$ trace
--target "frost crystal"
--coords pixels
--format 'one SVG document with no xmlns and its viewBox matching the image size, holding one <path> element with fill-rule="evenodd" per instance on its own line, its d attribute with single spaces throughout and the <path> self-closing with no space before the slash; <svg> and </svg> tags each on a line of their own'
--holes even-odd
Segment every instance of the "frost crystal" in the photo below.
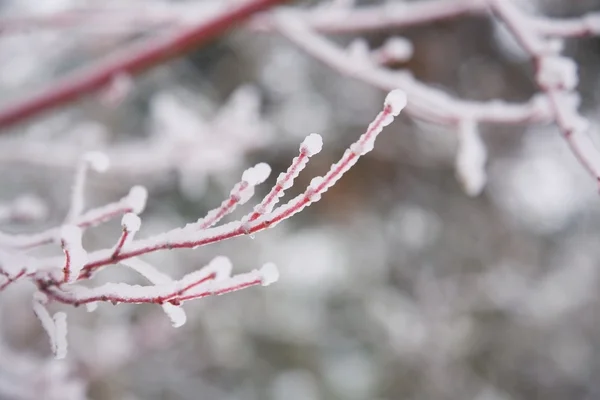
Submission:
<svg viewBox="0 0 600 400">
<path fill-rule="evenodd" d="M 259 163 L 253 167 L 246 169 L 242 175 L 242 181 L 247 182 L 250 186 L 254 186 L 258 185 L 262 183 L 267 179 L 271 172 L 270 166 L 266 163 Z"/>
<path fill-rule="evenodd" d="M 260 270 L 262 277 L 262 286 L 267 286 L 275 282 L 279 279 L 279 272 L 275 264 L 272 263 L 268 263 L 263 265 L 263 266 Z"/>
<path fill-rule="evenodd" d="M 126 213 L 122 218 L 121 224 L 126 231 L 131 232 L 138 232 L 141 226 L 141 220 L 137 214 L 131 213 Z"/>
<path fill-rule="evenodd" d="M 304 151 L 309 157 L 314 155 L 318 153 L 322 150 L 323 142 L 322 137 L 316 133 L 312 133 L 305 138 L 300 147 L 300 151 Z"/>
<path fill-rule="evenodd" d="M 386 107 L 390 107 L 391 113 L 394 117 L 399 115 L 400 112 L 406 107 L 407 103 L 407 99 L 406 95 L 403 91 L 399 89 L 395 89 L 386 96 L 384 104 Z"/>
<path fill-rule="evenodd" d="M 547 88 L 560 88 L 568 90 L 574 89 L 578 84 L 577 66 L 573 60 L 560 56 L 546 56 L 541 58 L 537 75 L 537 79 L 539 84 Z"/>
<path fill-rule="evenodd" d="M 383 49 L 387 55 L 389 57 L 396 62 L 400 62 L 408 60 L 412 57 L 414 50 L 412 43 L 408 40 L 404 38 L 400 37 L 392 37 L 385 42 Z"/>
</svg>

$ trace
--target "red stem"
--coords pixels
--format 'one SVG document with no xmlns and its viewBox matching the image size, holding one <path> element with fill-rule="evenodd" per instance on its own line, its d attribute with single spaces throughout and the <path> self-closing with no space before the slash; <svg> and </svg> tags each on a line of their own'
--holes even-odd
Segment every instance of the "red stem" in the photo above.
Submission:
<svg viewBox="0 0 600 400">
<path fill-rule="evenodd" d="M 285 0 L 249 0 L 197 25 L 185 28 L 169 37 L 159 37 L 127 47 L 110 57 L 66 76 L 37 93 L 8 105 L 0 110 L 0 129 L 4 129 L 49 110 L 73 101 L 81 96 L 98 90 L 110 83 L 112 79 L 120 74 L 133 76 L 171 59 L 196 49 L 200 45 L 217 37 L 233 25 L 242 21 L 254 14 L 283 2 Z"/>
</svg>

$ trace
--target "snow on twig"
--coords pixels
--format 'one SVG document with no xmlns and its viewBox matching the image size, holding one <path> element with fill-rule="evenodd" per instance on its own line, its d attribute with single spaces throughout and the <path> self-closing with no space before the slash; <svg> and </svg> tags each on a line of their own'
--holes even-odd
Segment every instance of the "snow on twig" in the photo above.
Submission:
<svg viewBox="0 0 600 400">
<path fill-rule="evenodd" d="M 196 222 L 146 239 L 134 239 L 141 226 L 141 221 L 137 214 L 143 210 L 147 195 L 145 190 L 139 187 L 132 189 L 127 197 L 116 203 L 83 213 L 73 212 L 72 223 L 36 235 L 8 236 L 0 243 L 0 273 L 4 278 L 1 289 L 18 280 L 29 279 L 37 285 L 39 291 L 34 300 L 34 310 L 48 334 L 56 357 L 63 358 L 66 352 L 66 314 L 58 313 L 51 317 L 44 305 L 49 301 L 75 306 L 84 305 L 92 312 L 99 302 L 160 304 L 176 328 L 186 322 L 185 312 L 180 307 L 183 302 L 214 295 L 219 295 L 257 285 L 267 286 L 277 281 L 279 274 L 275 264 L 266 263 L 259 269 L 231 276 L 231 263 L 226 257 L 217 257 L 205 267 L 176 280 L 138 257 L 162 249 L 192 248 L 268 229 L 299 212 L 316 201 L 352 167 L 360 157 L 373 149 L 376 138 L 407 105 L 406 93 L 395 89 L 387 95 L 382 110 L 355 143 L 350 146 L 324 176 L 314 178 L 302 194 L 277 207 L 278 200 L 293 183 L 310 158 L 320 151 L 323 143 L 319 134 L 311 134 L 300 145 L 298 156 L 293 159 L 290 168 L 279 176 L 274 187 L 252 211 L 236 221 L 216 226 L 224 216 L 231 213 L 236 205 L 245 203 L 253 196 L 255 186 L 264 182 L 270 173 L 270 167 L 263 162 L 246 170 L 225 201 L 218 207 Z M 123 214 L 122 232 L 116 246 L 87 253 L 81 244 L 81 235 L 86 228 Z M 107 283 L 94 288 L 85 287 L 75 282 L 90 279 L 101 268 L 118 263 L 128 266 L 148 280 L 150 284 L 145 286 L 122 283 Z M 61 258 L 32 257 L 24 253 L 29 248 L 53 242 L 58 235 L 65 256 Z M 83 181 L 79 171 L 75 180 L 83 187 Z M 83 197 L 83 189 L 77 186 L 77 195 Z M 83 208 L 82 202 L 76 209 Z"/>
</svg>

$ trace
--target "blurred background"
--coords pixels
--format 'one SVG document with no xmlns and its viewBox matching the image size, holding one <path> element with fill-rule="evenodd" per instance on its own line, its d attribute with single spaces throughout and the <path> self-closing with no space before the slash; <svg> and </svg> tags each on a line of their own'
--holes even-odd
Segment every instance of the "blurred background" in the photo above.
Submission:
<svg viewBox="0 0 600 400">
<path fill-rule="evenodd" d="M 176 278 L 201 267 L 217 254 L 231 257 L 235 272 L 247 271 L 273 260 L 282 274 L 277 284 L 187 303 L 188 324 L 174 330 L 158 305 L 100 305 L 96 312 L 59 306 L 69 317 L 69 354 L 65 361 L 53 361 L 45 332 L 31 310 L 32 284 L 20 282 L 0 293 L 0 399 L 247 400 L 600 399 L 600 273 L 600 212 L 596 185 L 576 161 L 554 125 L 482 125 L 481 132 L 488 151 L 488 183 L 479 197 L 466 196 L 454 172 L 458 136 L 453 129 L 402 116 L 379 137 L 374 149 L 316 203 L 297 216 L 252 238 L 244 237 L 197 249 L 153 253 L 143 258 Z M 241 27 L 193 52 L 134 78 L 122 75 L 101 92 L 4 131 L 0 138 L 0 231 L 33 232 L 60 224 L 66 214 L 75 165 L 85 150 L 103 150 L 111 157 L 112 168 L 104 174 L 91 173 L 85 193 L 89 208 L 118 200 L 136 183 L 148 187 L 149 199 L 139 237 L 149 236 L 194 221 L 224 199 L 245 168 L 265 160 L 274 172 L 258 194 L 266 194 L 278 174 L 286 169 L 306 134 L 318 131 L 324 138 L 324 150 L 313 158 L 288 196 L 298 195 L 314 175 L 322 175 L 364 131 L 379 110 L 386 93 L 322 65 L 276 33 Z M 131 42 L 158 35 L 211 13 L 218 2 L 149 0 L 0 0 L 0 107 Z M 362 36 L 374 49 L 396 34 L 408 39 L 414 48 L 412 57 L 389 67 L 408 70 L 425 83 L 463 99 L 526 101 L 537 92 L 531 62 L 497 21 L 484 13 L 402 29 L 330 36 L 341 47 Z M 590 120 L 593 136 L 598 132 L 600 44 L 597 39 L 568 39 L 565 53 L 579 64 L 582 114 Z M 533 0 L 520 2 L 529 12 L 558 17 L 573 17 L 600 10 L 599 0 Z M 83 245 L 89 250 L 113 246 L 121 231 L 118 220 L 86 232 Z M 132 271 L 118 265 L 105 270 L 89 284 L 142 281 Z M 289 4 L 298 8 L 344 7 L 312 1 Z M 44 25 L 52 15 L 75 11 L 75 22 L 66 18 Z M 61 254 L 59 246 L 48 246 L 41 254 Z M 244 215 L 255 203 L 251 202 L 235 215 Z M 355 7 L 383 4 L 361 1 Z"/>
</svg>

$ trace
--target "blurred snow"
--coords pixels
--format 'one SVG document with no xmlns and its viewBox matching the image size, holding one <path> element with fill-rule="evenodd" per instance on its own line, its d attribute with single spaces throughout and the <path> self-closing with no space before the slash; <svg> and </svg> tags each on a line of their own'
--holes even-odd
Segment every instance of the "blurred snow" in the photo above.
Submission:
<svg viewBox="0 0 600 400">
<path fill-rule="evenodd" d="M 461 140 L 454 127 L 442 127 L 402 116 L 382 134 L 374 149 L 314 205 L 270 231 L 192 250 L 163 251 L 144 259 L 177 280 L 220 254 L 232 258 L 234 273 L 244 273 L 272 261 L 281 275 L 275 284 L 184 304 L 187 323 L 175 330 L 159 305 L 99 305 L 96 311 L 48 305 L 49 313 L 66 312 L 69 320 L 69 354 L 61 363 L 49 361 L 48 340 L 30 308 L 33 285 L 17 284 L 0 293 L 0 400 L 208 399 L 213 400 L 438 399 L 514 400 L 536 398 L 551 400 L 597 398 L 598 347 L 600 343 L 599 295 L 600 223 L 597 187 L 577 162 L 559 132 L 551 125 L 500 126 L 481 124 L 463 149 L 462 171 L 476 193 L 486 172 L 487 184 L 479 197 L 467 197 L 455 176 L 455 159 Z M 315 176 L 323 175 L 378 112 L 385 93 L 329 70 L 277 36 L 241 30 L 131 81 L 114 103 L 95 95 L 15 130 L 0 140 L 0 232 L 34 232 L 64 221 L 75 165 L 84 151 L 101 150 L 110 155 L 111 167 L 103 177 L 91 173 L 84 193 L 91 207 L 124 197 L 132 185 L 148 186 L 148 202 L 137 237 L 143 238 L 195 221 L 226 198 L 244 170 L 264 160 L 273 173 L 233 218 L 250 211 L 287 168 L 305 137 L 315 131 L 323 136 L 324 146 L 296 179 L 287 199 L 303 191 Z M 420 80 L 463 99 L 521 101 L 535 94 L 530 60 L 503 25 L 484 17 L 473 16 L 394 32 L 368 33 L 355 50 L 362 57 L 402 34 L 403 53 L 412 50 L 411 58 L 391 65 L 407 68 Z M 0 34 L 0 106 L 146 32 L 131 25 L 127 33 L 107 25 L 101 34 L 91 29 Z M 568 110 L 579 106 L 590 120 L 590 135 L 575 138 L 583 144 L 598 147 L 597 86 L 600 62 L 596 40 L 569 40 L 564 45 L 578 65 L 551 59 L 544 80 L 580 75 L 579 95 L 562 98 Z M 31 13 L 42 15 L 75 7 L 124 7 L 124 2 L 7 0 L 0 4 L 0 18 Z M 169 11 L 184 16 L 184 23 L 200 17 L 201 0 L 127 2 L 127 8 L 158 17 Z M 600 10 L 596 1 L 540 0 L 518 4 L 530 12 L 569 16 Z M 82 241 L 86 251 L 114 245 L 122 230 L 118 220 L 86 232 Z M 94 287 L 106 282 L 144 283 L 143 277 L 123 265 L 109 267 L 87 284 Z M 358 35 L 341 35 L 333 38 L 344 48 Z M 40 252 L 61 255 L 58 245 Z"/>
</svg>

